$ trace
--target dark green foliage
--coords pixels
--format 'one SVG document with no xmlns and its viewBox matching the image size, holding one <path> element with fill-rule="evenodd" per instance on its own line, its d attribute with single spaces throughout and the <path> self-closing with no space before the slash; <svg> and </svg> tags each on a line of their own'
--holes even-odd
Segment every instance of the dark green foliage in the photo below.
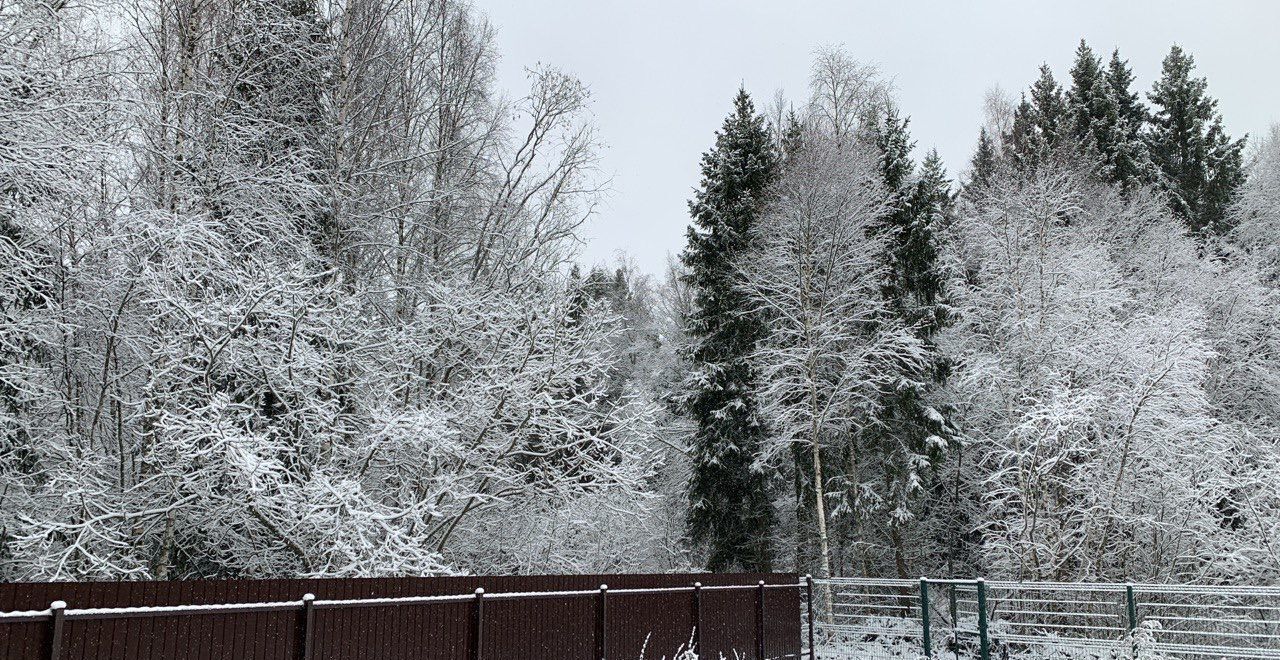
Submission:
<svg viewBox="0 0 1280 660">
<path fill-rule="evenodd" d="M 1033 170 L 1056 150 L 1070 132 L 1071 126 L 1066 99 L 1061 87 L 1054 78 L 1052 72 L 1047 65 L 1040 65 L 1040 75 L 1029 90 L 1029 98 L 1025 94 L 1015 110 L 1011 131 L 1004 138 L 1005 151 L 1014 165 L 1023 170 Z"/>
<path fill-rule="evenodd" d="M 951 203 L 949 179 L 935 150 L 929 153 L 916 176 L 910 154 L 914 145 L 907 130 L 908 122 L 891 110 L 877 130 L 876 141 L 881 153 L 881 172 L 885 183 L 897 199 L 893 211 L 886 219 L 886 229 L 891 232 L 888 276 L 884 291 L 893 312 L 931 351 L 932 357 L 927 369 L 903 368 L 890 388 L 883 392 L 876 417 L 863 434 L 863 463 L 879 465 L 880 474 L 871 476 L 884 485 L 883 515 L 895 510 L 912 511 L 921 507 L 933 467 L 941 460 L 951 434 L 944 417 L 928 401 L 931 390 L 946 379 L 949 362 L 937 352 L 932 339 L 947 321 L 946 307 L 943 303 L 943 278 L 939 263 L 938 227 Z M 896 523 L 886 530 L 899 577 L 908 577 L 906 539 Z"/>
<path fill-rule="evenodd" d="M 1160 186 L 1168 192 L 1173 211 L 1186 222 L 1191 232 L 1202 235 L 1221 234 L 1228 230 L 1226 210 L 1235 191 L 1244 179 L 1242 155 L 1245 139 L 1233 140 L 1226 132 L 1215 100 L 1207 95 L 1207 80 L 1193 76 L 1194 59 L 1175 44 L 1163 63 L 1162 74 L 1148 96 L 1155 107 L 1147 140 L 1153 163 L 1160 169 Z"/>
<path fill-rule="evenodd" d="M 740 90 L 734 102 L 734 110 L 717 133 L 715 147 L 702 156 L 702 182 L 689 206 L 693 220 L 682 259 L 687 271 L 685 280 L 694 293 L 694 307 L 686 326 L 693 343 L 687 356 L 693 370 L 683 406 L 697 424 L 691 447 L 692 467 L 688 524 L 691 541 L 707 550 L 707 568 L 714 571 L 734 570 L 767 571 L 772 567 L 771 535 L 775 521 L 766 474 L 754 465 L 766 432 L 754 397 L 757 375 L 747 359 L 766 331 L 763 323 L 736 286 L 736 258 L 748 249 L 751 229 L 756 224 L 779 161 L 770 132 L 745 91 Z"/>
<path fill-rule="evenodd" d="M 913 211 L 912 224 L 902 240 L 899 268 L 903 279 L 902 291 L 907 311 L 906 318 L 922 337 L 931 338 L 947 321 L 943 296 L 943 278 L 939 264 L 938 230 L 950 208 L 952 200 L 950 186 L 943 163 L 935 150 L 930 150 L 922 163 L 920 174 L 916 181 L 912 203 Z"/>
<path fill-rule="evenodd" d="M 219 120 L 225 123 L 223 149 L 242 161 L 243 167 L 265 171 L 269 176 L 288 170 L 298 181 L 279 176 L 279 185 L 323 186 L 328 163 L 324 155 L 330 151 L 323 136 L 331 127 L 326 125 L 325 105 L 331 84 L 334 49 L 326 34 L 326 26 L 313 0 L 250 0 L 240 6 L 227 38 L 229 46 L 217 51 L 217 66 L 234 80 L 224 108 L 220 108 Z M 291 222 L 325 254 L 334 250 L 336 231 L 320 208 L 295 204 L 281 222 Z M 212 194 L 209 200 L 216 215 L 223 215 L 223 200 Z M 280 198 L 305 199 L 305 195 L 285 194 Z"/>
<path fill-rule="evenodd" d="M 1119 59 L 1118 52 L 1113 53 L 1111 69 L 1104 69 L 1101 61 L 1082 39 L 1076 52 L 1076 60 L 1071 70 L 1072 86 L 1067 95 L 1072 132 L 1080 151 L 1098 164 L 1098 173 L 1103 179 L 1120 185 L 1122 189 L 1129 190 L 1149 176 L 1148 160 L 1139 136 L 1144 113 L 1127 87 L 1133 78 L 1124 63 Z"/>
<path fill-rule="evenodd" d="M 794 109 L 788 112 L 782 134 L 781 145 L 782 152 L 780 156 L 782 160 L 786 160 L 803 147 L 804 139 L 803 135 L 804 131 L 803 126 L 795 114 Z"/>
<path fill-rule="evenodd" d="M 1148 121 L 1147 111 L 1141 101 L 1138 93 L 1132 90 L 1132 85 L 1134 78 L 1128 63 L 1120 58 L 1119 51 L 1114 49 L 1105 76 L 1116 104 L 1120 116 L 1129 125 L 1135 127 L 1135 136 L 1142 125 Z"/>
<path fill-rule="evenodd" d="M 978 144 L 970 163 L 971 172 L 967 187 L 983 187 L 989 184 L 997 169 L 1000 159 L 1000 154 L 996 144 L 984 127 L 980 131 Z"/>
</svg>

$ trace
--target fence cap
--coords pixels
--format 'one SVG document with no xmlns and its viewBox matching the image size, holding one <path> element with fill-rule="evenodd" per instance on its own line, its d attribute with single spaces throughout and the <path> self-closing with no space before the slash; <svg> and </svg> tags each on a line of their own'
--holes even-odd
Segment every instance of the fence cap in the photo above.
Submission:
<svg viewBox="0 0 1280 660">
<path fill-rule="evenodd" d="M 314 601 L 316 597 L 313 593 L 307 593 L 303 595 L 302 600 L 305 602 L 309 602 Z"/>
<path fill-rule="evenodd" d="M 695 581 L 694 583 L 694 587 L 696 588 L 700 588 L 703 586 L 701 582 L 699 581 Z"/>
<path fill-rule="evenodd" d="M 481 587 L 482 588 L 477 588 L 474 593 L 478 595 L 481 595 L 485 593 L 485 590 Z"/>
<path fill-rule="evenodd" d="M 759 586 L 763 586 L 766 584 L 764 580 L 760 580 L 758 583 Z"/>
<path fill-rule="evenodd" d="M 598 588 L 602 591 L 607 591 L 608 589 L 608 585 L 606 584 L 601 584 Z"/>
<path fill-rule="evenodd" d="M 54 600 L 50 605 L 50 610 L 59 610 L 66 609 L 67 605 L 66 601 L 60 600 Z"/>
</svg>

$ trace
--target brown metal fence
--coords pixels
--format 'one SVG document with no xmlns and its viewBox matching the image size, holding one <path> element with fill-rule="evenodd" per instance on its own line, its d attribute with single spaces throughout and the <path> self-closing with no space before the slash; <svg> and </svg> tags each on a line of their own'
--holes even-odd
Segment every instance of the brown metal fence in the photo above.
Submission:
<svg viewBox="0 0 1280 660">
<path fill-rule="evenodd" d="M 611 575 L 57 583 L 0 583 L 0 660 L 260 660 L 628 660 L 672 658 L 683 645 L 697 644 L 702 658 L 799 658 L 801 587 L 795 574 L 633 574 Z"/>
</svg>

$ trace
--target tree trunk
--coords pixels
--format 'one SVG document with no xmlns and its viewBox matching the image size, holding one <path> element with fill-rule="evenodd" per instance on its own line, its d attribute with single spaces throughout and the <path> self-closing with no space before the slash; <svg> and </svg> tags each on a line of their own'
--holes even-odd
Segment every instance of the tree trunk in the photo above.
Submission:
<svg viewBox="0 0 1280 660">
<path fill-rule="evenodd" d="M 817 520 L 819 540 L 820 564 L 820 577 L 825 579 L 832 577 L 828 531 L 825 507 L 825 488 L 822 467 L 820 447 L 816 434 L 812 441 L 812 453 L 814 474 L 815 514 Z M 831 588 L 828 584 L 823 590 L 824 613 L 828 624 L 832 623 L 833 604 L 833 597 Z"/>
</svg>

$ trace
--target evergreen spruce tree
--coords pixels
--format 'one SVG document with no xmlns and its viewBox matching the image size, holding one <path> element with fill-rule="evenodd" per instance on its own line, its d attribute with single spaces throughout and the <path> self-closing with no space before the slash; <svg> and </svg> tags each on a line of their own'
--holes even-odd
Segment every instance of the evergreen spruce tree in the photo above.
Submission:
<svg viewBox="0 0 1280 660">
<path fill-rule="evenodd" d="M 912 202 L 913 214 L 912 223 L 902 244 L 900 261 L 903 283 L 903 294 L 907 301 L 907 318 L 921 337 L 930 340 L 946 323 L 948 318 L 943 300 L 943 278 L 939 262 L 938 231 L 952 205 L 951 184 L 941 159 L 935 150 L 930 150 L 921 165 L 921 170 L 916 182 Z M 946 374 L 945 364 L 941 361 L 936 364 L 936 380 L 941 382 Z"/>
<path fill-rule="evenodd" d="M 1221 234 L 1228 230 L 1226 212 L 1235 191 L 1244 180 L 1243 157 L 1244 139 L 1234 140 L 1227 135 L 1215 100 L 1207 95 L 1207 80 L 1193 76 L 1194 59 L 1175 44 L 1163 63 L 1162 75 L 1148 96 L 1155 108 L 1147 138 L 1152 161 L 1160 169 L 1160 186 L 1167 191 L 1174 212 L 1183 219 L 1193 233 L 1201 235 Z"/>
<path fill-rule="evenodd" d="M 1113 54 L 1112 65 L 1115 76 L 1114 81 L 1085 41 L 1081 40 L 1071 72 L 1072 86 L 1067 95 L 1073 133 L 1083 153 L 1097 162 L 1099 176 L 1128 190 L 1141 181 L 1148 170 L 1145 151 L 1139 138 L 1143 111 L 1127 88 L 1132 76 L 1118 57 L 1118 51 Z"/>
<path fill-rule="evenodd" d="M 909 122 L 890 110 L 877 132 L 883 180 L 895 197 L 894 211 L 886 218 L 886 226 L 892 233 L 889 275 L 884 290 L 893 311 L 935 354 L 929 369 L 922 372 L 911 370 L 900 373 L 893 388 L 882 393 L 877 418 L 863 434 L 867 444 L 865 451 L 874 455 L 884 473 L 881 480 L 887 487 L 882 503 L 887 518 L 893 521 L 886 529 L 899 578 L 913 574 L 907 564 L 908 545 L 904 517 L 887 515 L 894 511 L 918 513 L 930 475 L 926 472 L 942 458 L 950 434 L 943 415 L 928 403 L 928 393 L 946 378 L 947 362 L 937 351 L 932 338 L 946 321 L 945 306 L 941 304 L 943 279 L 939 265 L 937 225 L 950 203 L 949 183 L 937 151 L 931 151 L 917 176 L 913 177 L 914 165 L 909 157 L 913 146 L 907 128 Z M 925 457 L 929 465 L 921 465 L 919 457 Z"/>
<path fill-rule="evenodd" d="M 1070 118 L 1064 93 L 1047 65 L 1041 65 L 1039 76 L 1029 90 L 1029 99 L 1025 94 L 1014 112 L 1013 123 L 1009 134 L 1004 136 L 1005 152 L 1009 154 L 1014 165 L 1024 170 L 1032 170 L 1056 150 L 1070 131 Z"/>
<path fill-rule="evenodd" d="M 1072 129 L 1077 139 L 1084 141 L 1091 137 L 1097 123 L 1105 112 L 1107 103 L 1112 101 L 1109 86 L 1106 81 L 1101 61 L 1082 38 L 1077 48 L 1075 61 L 1070 71 L 1072 83 L 1066 97 L 1072 121 Z"/>
<path fill-rule="evenodd" d="M 784 162 L 804 146 L 804 127 L 793 110 L 789 110 L 787 115 L 780 142 L 781 146 L 781 152 L 778 157 Z"/>
<path fill-rule="evenodd" d="M 686 281 L 694 293 L 694 308 L 686 322 L 692 345 L 687 356 L 693 369 L 683 404 L 697 426 L 691 445 L 692 463 L 688 525 L 691 541 L 707 550 L 707 569 L 714 571 L 734 570 L 767 571 L 773 567 L 770 540 L 775 520 L 767 477 L 754 463 L 766 432 L 755 402 L 756 374 L 747 359 L 766 330 L 762 321 L 749 309 L 746 297 L 735 288 L 735 260 L 748 249 L 751 230 L 759 216 L 778 161 L 769 131 L 745 90 L 738 90 L 733 110 L 716 136 L 715 146 L 702 157 L 702 183 L 690 205 L 693 222 L 682 259 L 687 270 Z"/>
<path fill-rule="evenodd" d="M 970 163 L 970 174 L 967 187 L 979 188 L 989 184 L 998 166 L 1000 154 L 994 141 L 984 127 L 980 131 L 978 144 Z"/>
<path fill-rule="evenodd" d="M 1131 87 L 1134 77 L 1126 62 L 1120 58 L 1118 49 L 1114 49 L 1104 77 L 1118 118 L 1113 140 L 1115 140 L 1111 154 L 1112 180 L 1117 182 L 1126 192 L 1143 183 L 1151 183 L 1156 179 L 1155 170 L 1142 135 L 1148 116 L 1147 110 Z"/>
<path fill-rule="evenodd" d="M 1148 119 L 1147 112 L 1140 99 L 1139 94 L 1131 89 L 1135 78 L 1127 62 L 1120 58 L 1119 51 L 1114 49 L 1105 76 L 1117 105 L 1118 112 L 1126 124 L 1133 129 L 1135 138 Z"/>
</svg>

